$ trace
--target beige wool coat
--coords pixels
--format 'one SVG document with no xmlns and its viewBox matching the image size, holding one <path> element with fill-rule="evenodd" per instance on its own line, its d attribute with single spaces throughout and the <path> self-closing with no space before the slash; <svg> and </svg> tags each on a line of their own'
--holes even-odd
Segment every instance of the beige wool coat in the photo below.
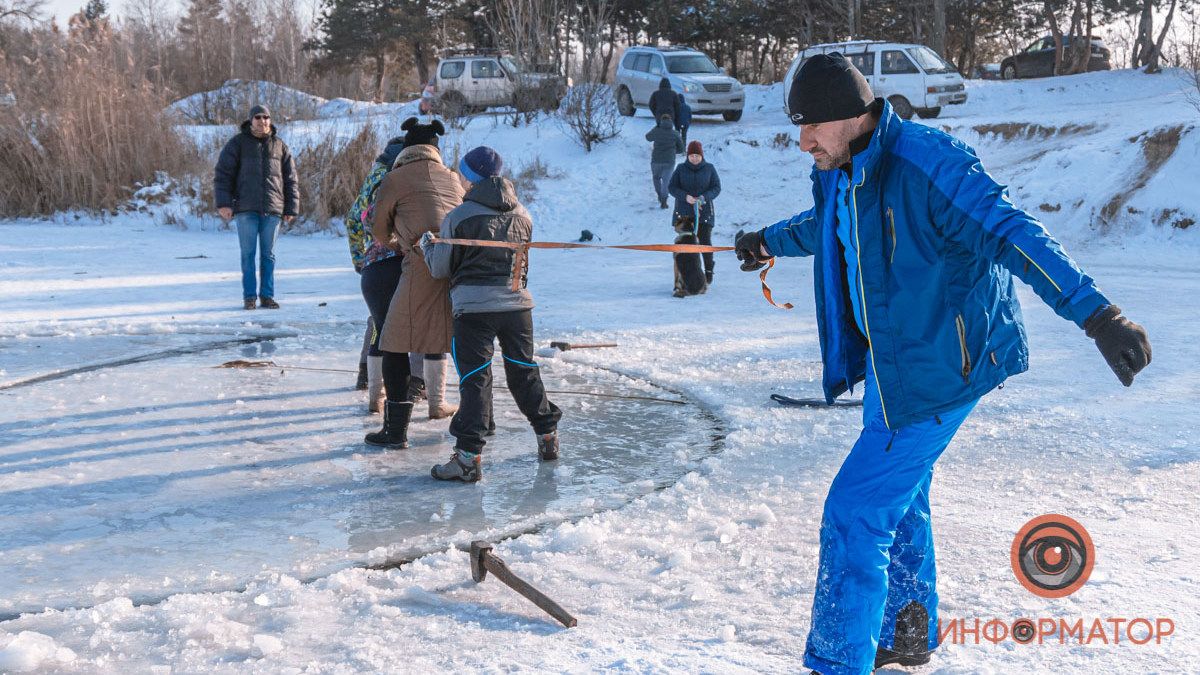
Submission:
<svg viewBox="0 0 1200 675">
<path fill-rule="evenodd" d="M 450 351 L 453 321 L 448 281 L 432 277 L 416 243 L 425 232 L 437 234 L 444 217 L 462 202 L 464 191 L 456 174 L 444 166 L 439 150 L 433 145 L 421 144 L 405 148 L 395 160 L 394 167 L 383 180 L 378 191 L 372 231 L 376 239 L 403 253 L 401 279 L 391 301 L 381 335 L 380 349 L 387 352 L 444 353 Z"/>
</svg>

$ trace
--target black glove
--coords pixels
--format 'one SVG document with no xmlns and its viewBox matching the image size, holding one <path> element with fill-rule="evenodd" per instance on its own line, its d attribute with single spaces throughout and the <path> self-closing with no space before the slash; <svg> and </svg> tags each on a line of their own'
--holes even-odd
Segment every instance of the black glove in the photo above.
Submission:
<svg viewBox="0 0 1200 675">
<path fill-rule="evenodd" d="M 755 271 L 761 269 L 770 258 L 770 256 L 763 256 L 762 252 L 765 248 L 763 244 L 763 230 L 747 233 L 740 230 L 735 236 L 735 252 L 737 257 L 742 263 L 740 270 L 745 271 Z"/>
<path fill-rule="evenodd" d="M 1094 340 L 1103 357 L 1125 387 L 1130 387 L 1135 376 L 1151 362 L 1151 349 L 1146 331 L 1139 325 L 1130 321 L 1121 314 L 1121 309 L 1114 305 L 1110 305 L 1095 312 L 1084 324 L 1086 335 Z"/>
</svg>

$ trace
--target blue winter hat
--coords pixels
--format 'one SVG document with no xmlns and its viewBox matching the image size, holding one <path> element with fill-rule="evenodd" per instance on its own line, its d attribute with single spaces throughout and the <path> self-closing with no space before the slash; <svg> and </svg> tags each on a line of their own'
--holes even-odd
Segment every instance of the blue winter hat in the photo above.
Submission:
<svg viewBox="0 0 1200 675">
<path fill-rule="evenodd" d="M 468 152 L 459 163 L 459 172 L 473 184 L 492 177 L 499 176 L 503 167 L 503 159 L 495 150 L 487 146 L 479 146 Z"/>
</svg>

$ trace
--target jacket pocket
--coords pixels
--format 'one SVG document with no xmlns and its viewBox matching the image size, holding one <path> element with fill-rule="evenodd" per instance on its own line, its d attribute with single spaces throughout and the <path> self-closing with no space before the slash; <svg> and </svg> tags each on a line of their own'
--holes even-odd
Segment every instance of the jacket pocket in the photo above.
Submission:
<svg viewBox="0 0 1200 675">
<path fill-rule="evenodd" d="M 966 339 L 966 331 L 964 322 L 961 313 L 955 315 L 955 324 L 960 347 L 961 365 L 961 372 L 964 382 L 969 382 L 969 378 L 972 368 L 972 363 Z"/>
</svg>

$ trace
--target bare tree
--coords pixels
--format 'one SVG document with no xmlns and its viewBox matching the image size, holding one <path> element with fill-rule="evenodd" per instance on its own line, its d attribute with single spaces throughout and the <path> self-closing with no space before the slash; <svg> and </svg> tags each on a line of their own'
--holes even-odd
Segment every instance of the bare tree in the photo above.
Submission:
<svg viewBox="0 0 1200 675">
<path fill-rule="evenodd" d="M 597 145 L 618 136 L 623 125 L 624 118 L 620 114 L 610 86 L 588 81 L 579 81 L 569 90 L 562 102 L 557 116 L 557 120 L 566 133 L 589 152 Z"/>
<path fill-rule="evenodd" d="M 23 20 L 31 22 L 36 22 L 42 20 L 45 6 L 45 0 L 0 0 L 0 22 L 11 20 Z"/>
</svg>

